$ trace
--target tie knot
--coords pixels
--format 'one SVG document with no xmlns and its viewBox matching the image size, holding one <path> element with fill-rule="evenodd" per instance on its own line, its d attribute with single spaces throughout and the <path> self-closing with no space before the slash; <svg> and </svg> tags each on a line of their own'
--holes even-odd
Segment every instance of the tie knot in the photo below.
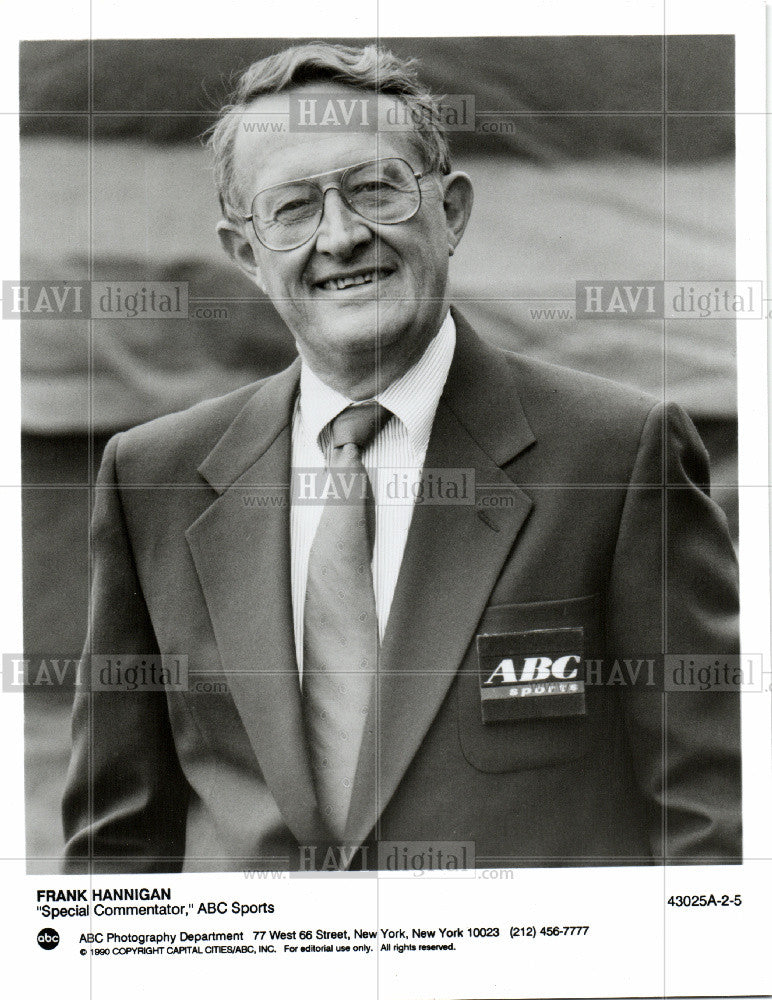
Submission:
<svg viewBox="0 0 772 1000">
<path fill-rule="evenodd" d="M 390 418 L 392 414 L 377 401 L 369 401 L 362 404 L 349 406 L 330 422 L 332 448 L 340 448 L 348 444 L 354 444 L 361 450 L 365 450 L 380 430 Z"/>
</svg>

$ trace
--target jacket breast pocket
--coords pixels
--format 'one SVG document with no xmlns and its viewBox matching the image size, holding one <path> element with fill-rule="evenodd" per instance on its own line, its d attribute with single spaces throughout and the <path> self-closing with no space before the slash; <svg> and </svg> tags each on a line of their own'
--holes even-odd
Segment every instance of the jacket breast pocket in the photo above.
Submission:
<svg viewBox="0 0 772 1000">
<path fill-rule="evenodd" d="M 478 625 L 477 634 L 457 678 L 458 735 L 463 756 L 471 766 L 483 772 L 497 773 L 577 762 L 591 750 L 598 706 L 581 681 L 585 659 L 601 652 L 600 602 L 596 595 L 551 602 L 489 606 Z M 486 654 L 493 649 L 494 659 Z"/>
</svg>

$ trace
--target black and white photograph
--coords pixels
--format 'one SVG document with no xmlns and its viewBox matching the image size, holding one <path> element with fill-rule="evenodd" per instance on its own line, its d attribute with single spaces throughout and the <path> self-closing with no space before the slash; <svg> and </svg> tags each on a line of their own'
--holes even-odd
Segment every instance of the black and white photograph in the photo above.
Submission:
<svg viewBox="0 0 772 1000">
<path fill-rule="evenodd" d="M 422 29 L 428 18 L 365 16 L 356 31 L 317 32 L 284 10 L 267 30 L 242 12 L 239 31 L 98 31 L 93 4 L 83 32 L 21 34 L 16 44 L 18 167 L 19 262 L 2 276 L 3 321 L 15 344 L 21 469 L 4 471 L 8 504 L 18 503 L 20 631 L 7 630 L 2 659 L 3 709 L 19 734 L 17 853 L 6 854 L 46 964 L 63 961 L 92 998 L 130 996 L 163 954 L 183 963 L 191 997 L 258 974 L 276 995 L 299 996 L 328 976 L 320 996 L 426 997 L 741 996 L 770 988 L 752 962 L 733 970 L 727 954 L 697 959 L 699 926 L 752 954 L 769 881 L 770 713 L 768 523 L 763 148 L 763 52 L 751 44 L 756 15 L 719 6 L 703 23 L 688 3 L 636 26 L 578 31 L 571 16 L 544 27 L 548 4 L 534 5 L 537 28 Z M 650 968 L 630 971 L 636 934 L 652 952 Z"/>
</svg>

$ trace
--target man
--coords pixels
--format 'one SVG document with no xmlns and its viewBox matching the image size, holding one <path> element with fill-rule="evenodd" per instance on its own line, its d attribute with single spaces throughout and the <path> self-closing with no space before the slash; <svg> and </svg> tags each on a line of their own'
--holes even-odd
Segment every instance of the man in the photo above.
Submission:
<svg viewBox="0 0 772 1000">
<path fill-rule="evenodd" d="M 213 135 L 225 250 L 270 297 L 296 339 L 300 359 L 275 377 L 116 436 L 104 452 L 94 515 L 93 609 L 87 652 L 103 658 L 188 657 L 189 689 L 84 691 L 76 695 L 73 754 L 64 803 L 67 871 L 165 871 L 307 866 L 324 846 L 345 847 L 350 867 L 386 865 L 395 842 L 458 843 L 477 866 L 737 861 L 740 849 L 739 705 L 736 693 L 662 692 L 677 657 L 728 660 L 737 653 L 735 562 L 723 515 L 707 495 L 707 455 L 686 415 L 629 388 L 490 348 L 449 305 L 448 263 L 471 215 L 472 187 L 466 174 L 450 171 L 446 139 L 410 69 L 385 51 L 314 44 L 291 49 L 249 67 Z M 323 104 L 349 109 L 366 98 L 368 110 L 355 128 L 268 131 L 249 126 Z M 394 105 L 415 125 L 401 132 L 376 130 Z M 445 492 L 431 503 L 409 502 L 443 479 Z M 405 485 L 402 503 L 389 503 L 389 484 Z M 319 473 L 323 493 L 304 491 Z"/>
</svg>

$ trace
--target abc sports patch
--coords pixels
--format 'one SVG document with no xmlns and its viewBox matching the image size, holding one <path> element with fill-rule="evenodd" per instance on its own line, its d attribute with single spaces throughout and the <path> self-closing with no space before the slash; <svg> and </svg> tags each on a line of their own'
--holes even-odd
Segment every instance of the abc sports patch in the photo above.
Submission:
<svg viewBox="0 0 772 1000">
<path fill-rule="evenodd" d="M 486 724 L 586 714 L 585 695 L 584 633 L 582 626 L 550 629 L 540 629 L 499 634 L 481 634 L 476 637 L 482 722 Z"/>
</svg>

